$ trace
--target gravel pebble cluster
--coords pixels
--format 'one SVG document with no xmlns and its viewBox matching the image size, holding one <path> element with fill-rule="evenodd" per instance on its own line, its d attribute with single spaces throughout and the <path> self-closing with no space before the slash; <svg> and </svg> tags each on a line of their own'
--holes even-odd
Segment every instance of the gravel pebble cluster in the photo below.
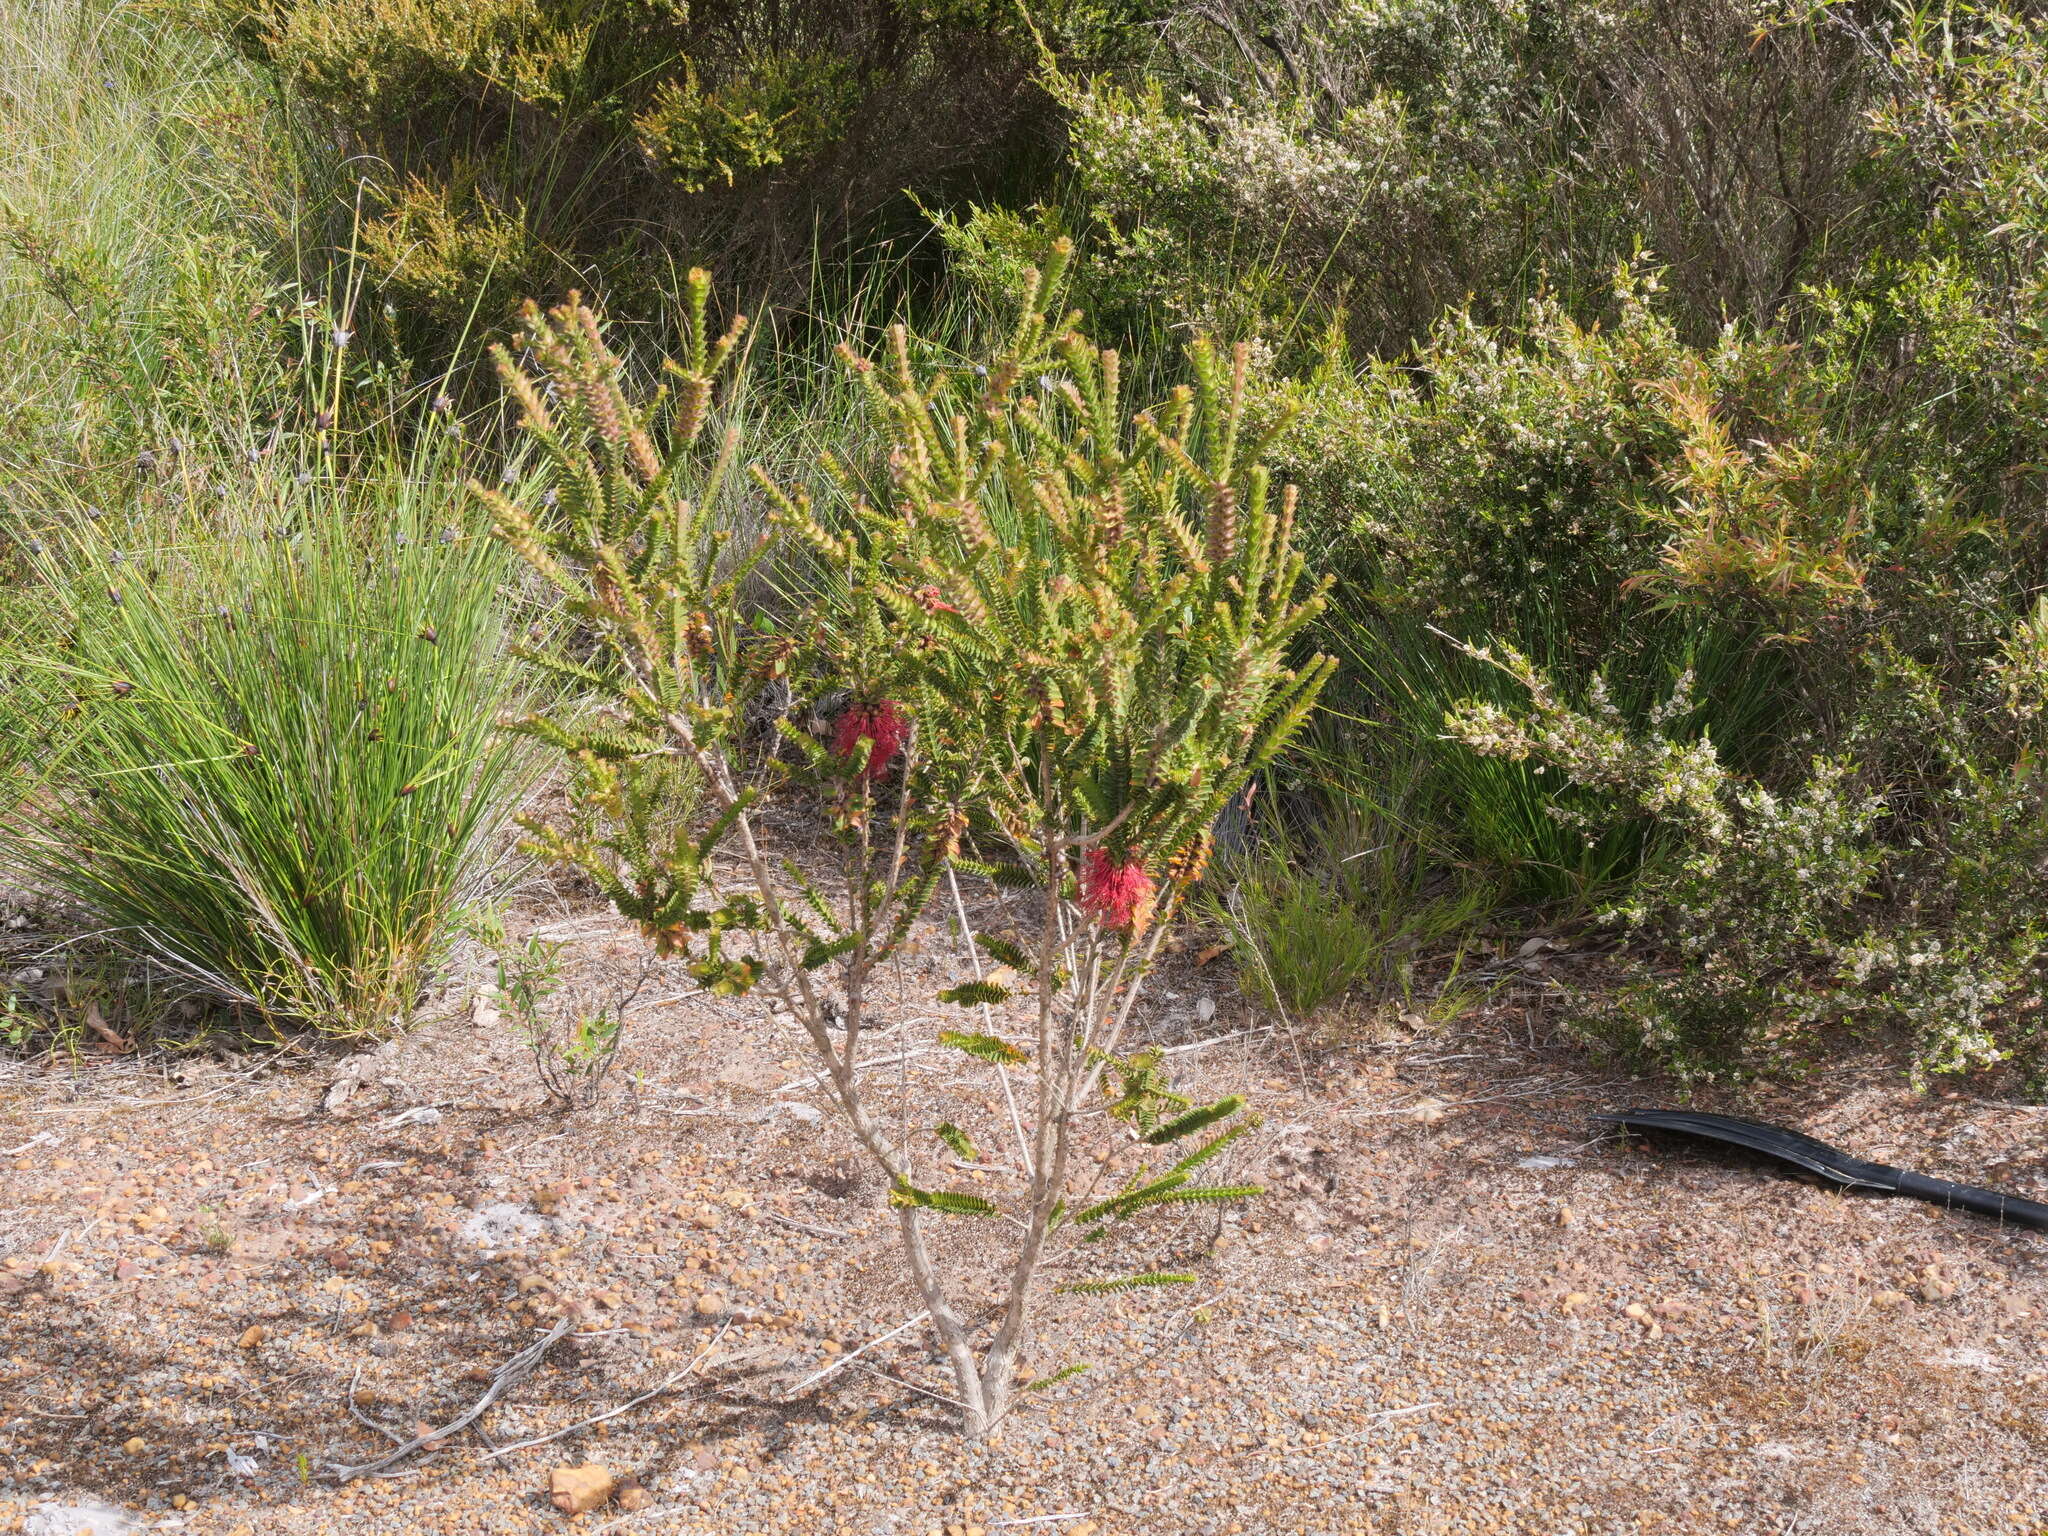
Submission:
<svg viewBox="0 0 2048 1536">
<path fill-rule="evenodd" d="M 1068 1275 L 1187 1268 L 1196 1287 L 1050 1300 L 1027 1365 L 1039 1376 L 1086 1364 L 1028 1401 L 994 1444 L 963 1445 L 952 1431 L 946 1374 L 918 1327 L 847 1357 L 916 1314 L 878 1184 L 824 1108 L 789 1032 L 754 1002 L 659 998 L 638 1012 L 616 1084 L 594 1110 L 547 1109 L 510 1031 L 457 1009 L 375 1060 L 305 1057 L 181 1067 L 127 1059 L 7 1068 L 0 1092 L 0 1530 L 47 1530 L 58 1506 L 116 1505 L 142 1529 L 239 1536 L 582 1532 L 884 1536 L 1263 1536 L 1267 1533 L 2038 1533 L 2048 1514 L 2048 1238 L 1904 1202 L 1844 1198 L 1709 1151 L 1598 1136 L 1591 1114 L 1659 1093 L 1477 1014 L 1443 1032 L 1315 1053 L 1253 1030 L 1224 984 L 1184 964 L 1158 990 L 1150 1020 L 1193 1093 L 1247 1092 L 1268 1119 L 1233 1171 L 1270 1191 L 1238 1212 L 1202 1211 L 1131 1234 Z M 1913 1094 L 1881 1063 L 1853 1063 L 1740 1107 L 1931 1173 L 2048 1192 L 2048 1115 L 2020 1104 Z M 908 1003 L 881 1074 L 909 1125 L 969 1106 L 986 1147 L 1004 1127 L 979 1068 L 925 1048 L 943 1020 Z M 336 1484 L 329 1473 L 449 1421 L 569 1308 L 576 1327 L 474 1425 L 401 1461 L 396 1476 Z M 549 1470 L 586 1461 L 635 1478 L 644 1496 L 569 1519 L 548 1504 Z M 600 917 L 583 922 L 577 953 L 593 969 L 621 963 L 632 941 Z M 995 1281 L 970 1222 L 947 1227 L 972 1302 Z M 902 980 L 909 1000 L 951 975 L 942 934 Z M 605 1414 L 675 1378 L 636 1407 L 537 1447 L 492 1453 Z M 1105 1119 L 1091 1133 L 1111 1170 L 1132 1150 Z M 952 1169 L 964 1189 L 1001 1176 Z"/>
</svg>

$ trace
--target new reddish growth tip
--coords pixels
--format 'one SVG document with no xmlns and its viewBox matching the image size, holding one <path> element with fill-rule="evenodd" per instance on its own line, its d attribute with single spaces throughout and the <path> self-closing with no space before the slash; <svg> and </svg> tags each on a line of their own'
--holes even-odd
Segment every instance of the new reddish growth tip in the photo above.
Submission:
<svg viewBox="0 0 2048 1536">
<path fill-rule="evenodd" d="M 1135 853 L 1115 855 L 1100 847 L 1085 850 L 1079 889 L 1079 903 L 1083 910 L 1102 926 L 1116 930 L 1130 930 L 1144 927 L 1154 907 L 1155 885 Z"/>
<path fill-rule="evenodd" d="M 853 703 L 836 720 L 832 746 L 833 755 L 848 760 L 857 754 L 861 740 L 872 743 L 862 774 L 870 781 L 883 775 L 909 735 L 909 721 L 895 701 L 882 700 L 870 703 Z"/>
</svg>

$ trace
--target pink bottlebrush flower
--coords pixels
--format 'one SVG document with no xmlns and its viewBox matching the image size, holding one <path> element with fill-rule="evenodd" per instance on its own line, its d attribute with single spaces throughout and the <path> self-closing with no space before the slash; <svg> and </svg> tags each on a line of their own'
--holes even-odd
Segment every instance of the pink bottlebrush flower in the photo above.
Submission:
<svg viewBox="0 0 2048 1536">
<path fill-rule="evenodd" d="M 1148 924 L 1155 902 L 1155 885 L 1136 854 L 1114 855 L 1102 848 L 1092 847 L 1084 851 L 1083 869 L 1079 884 L 1079 905 L 1095 922 L 1113 930 L 1140 931 Z"/>
<path fill-rule="evenodd" d="M 881 777 L 909 736 L 910 722 L 898 704 L 887 699 L 868 703 L 855 703 L 848 706 L 836 720 L 832 745 L 833 754 L 842 759 L 850 759 L 857 753 L 861 740 L 872 743 L 862 776 L 870 780 Z"/>
</svg>

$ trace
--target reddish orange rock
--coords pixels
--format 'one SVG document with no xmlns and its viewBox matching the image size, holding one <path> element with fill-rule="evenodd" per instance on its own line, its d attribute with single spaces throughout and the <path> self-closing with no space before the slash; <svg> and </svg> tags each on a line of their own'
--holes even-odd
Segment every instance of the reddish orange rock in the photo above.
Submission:
<svg viewBox="0 0 2048 1536">
<path fill-rule="evenodd" d="M 599 1508 L 609 1501 L 616 1485 L 613 1475 L 604 1467 L 594 1462 L 577 1467 L 557 1467 L 550 1475 L 549 1491 L 554 1506 L 564 1514 L 580 1514 Z"/>
</svg>

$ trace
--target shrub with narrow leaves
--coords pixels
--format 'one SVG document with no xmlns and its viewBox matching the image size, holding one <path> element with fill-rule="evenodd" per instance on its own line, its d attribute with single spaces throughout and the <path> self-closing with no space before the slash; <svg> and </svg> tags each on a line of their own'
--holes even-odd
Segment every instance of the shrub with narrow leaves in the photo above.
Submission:
<svg viewBox="0 0 2048 1536">
<path fill-rule="evenodd" d="M 1143 979 L 1204 860 L 1215 813 L 1289 738 L 1312 706 L 1330 664 L 1292 655 L 1319 602 L 1292 542 L 1293 495 L 1273 492 L 1242 419 L 1244 363 L 1196 348 L 1192 384 L 1133 417 L 1120 399 L 1118 358 L 1041 314 L 1036 274 L 1008 343 L 981 368 L 920 376 L 901 331 L 883 370 L 853 357 L 892 442 L 888 506 L 855 501 L 829 517 L 763 479 L 784 528 L 808 545 L 823 575 L 803 611 L 773 627 L 743 605 L 741 581 L 763 550 L 727 550 L 720 503 L 736 441 L 706 427 L 738 334 L 708 340 L 705 278 L 693 275 L 691 327 L 662 394 L 636 399 L 588 310 L 528 311 L 529 372 L 501 353 L 498 362 L 544 465 L 527 500 L 484 490 L 504 537 L 558 590 L 597 658 L 534 657 L 582 693 L 573 711 L 528 724 L 572 760 L 590 831 L 536 826 L 536 847 L 583 868 L 660 949 L 680 951 L 714 991 L 768 990 L 803 1032 L 853 1137 L 886 1178 L 906 1260 L 955 1379 L 967 1431 L 985 1435 L 1010 1411 L 1048 1255 L 1155 1209 L 1245 1199 L 1252 1187 L 1201 1175 L 1255 1123 L 1235 1097 L 1202 1106 L 1175 1092 L 1154 1055 L 1125 1047 Z M 861 1071 L 874 1035 L 877 975 L 941 888 L 957 896 L 959 870 L 1035 893 L 1026 935 L 977 934 L 973 972 L 941 993 L 966 1024 L 940 1039 L 997 1077 L 1008 1118 L 984 1127 L 970 1098 L 930 1130 L 906 1132 L 875 1104 Z M 979 1348 L 936 1225 L 1003 1216 L 1018 1232 L 994 1339 Z M 822 742 L 785 720 L 770 762 L 749 746 L 747 700 L 790 675 L 849 693 Z M 771 856 L 756 823 L 766 793 L 796 782 L 819 799 L 838 879 Z M 679 759 L 693 765 L 708 799 L 702 823 L 656 839 L 641 812 L 648 778 Z M 1112 1190 L 1072 1168 L 1075 1118 L 1098 1107 L 1128 1130 L 1134 1161 Z M 971 1162 L 992 1139 L 1012 1142 L 1013 1155 L 971 1193 L 947 1187 L 941 1155 Z M 1078 1281 L 1079 1292 L 1185 1282 L 1185 1274 L 1153 1271 Z M 1028 1035 L 1012 1041 L 994 1011 L 1029 991 Z M 721 846 L 737 852 L 745 877 L 727 889 L 711 859 Z"/>
<path fill-rule="evenodd" d="M 802 498 L 779 496 L 780 516 L 869 617 L 835 629 L 851 638 L 874 626 L 892 633 L 897 695 L 915 700 L 922 762 L 903 795 L 961 806 L 989 835 L 956 865 L 1032 894 L 1033 931 L 1021 942 L 984 932 L 977 944 L 1021 980 L 973 979 L 941 998 L 977 1011 L 1030 994 L 1031 1038 L 1020 1045 L 984 1029 L 945 1038 L 1004 1077 L 1024 1075 L 1030 1091 L 1011 1125 L 1017 1171 L 1004 1200 L 924 1189 L 897 1175 L 896 1201 L 904 1210 L 1005 1211 L 1023 1230 L 996 1336 L 978 1358 L 937 1277 L 916 1264 L 973 1429 L 999 1423 L 1012 1398 L 1016 1358 L 1031 1330 L 1035 1272 L 1060 1233 L 1079 1225 L 1084 1240 L 1153 1206 L 1239 1199 L 1250 1190 L 1193 1178 L 1250 1123 L 1203 1135 L 1243 1109 L 1236 1099 L 1199 1107 L 1173 1093 L 1151 1056 L 1124 1057 L 1135 1004 L 1173 917 L 1206 864 L 1215 816 L 1300 728 L 1330 670 L 1324 657 L 1296 663 L 1294 647 L 1323 601 L 1293 543 L 1294 493 L 1273 488 L 1244 415 L 1247 357 L 1196 343 L 1189 360 L 1193 382 L 1132 415 L 1121 396 L 1121 358 L 1039 312 L 1034 272 L 1022 318 L 999 355 L 973 370 L 920 372 L 901 327 L 879 364 L 848 353 L 889 433 L 891 481 L 885 506 L 854 495 L 843 520 L 824 519 Z M 1195 1150 L 1162 1169 L 1143 1165 L 1118 1193 L 1073 1207 L 1072 1122 L 1105 1096 L 1112 1112 L 1152 1146 L 1203 1137 Z M 1082 1283 L 1083 1291 L 1175 1282 L 1175 1275 Z M 1062 244 L 1044 281 L 1056 284 L 1068 253 Z"/>
<path fill-rule="evenodd" d="M 1522 655 L 1499 648 L 1488 657 L 1526 690 L 1520 710 L 1474 699 L 1450 713 L 1448 731 L 1481 754 L 1545 763 L 1627 812 L 1654 817 L 1672 844 L 1609 915 L 1634 938 L 1622 986 L 1582 1007 L 1583 1020 L 1606 1038 L 1648 1051 L 1689 1079 L 1797 1063 L 1823 1028 L 1892 1029 L 1910 1040 L 1914 1074 L 1969 1071 L 2012 1059 L 2038 1078 L 2048 1064 L 2038 1018 L 2048 980 L 2048 927 L 2038 915 L 2048 783 L 2043 774 L 2043 657 L 2048 654 L 2048 599 L 1970 673 L 1952 680 L 1888 647 L 1871 659 L 1870 697 L 1841 751 L 1814 757 L 1803 780 L 1778 789 L 1730 771 L 1709 740 L 1674 740 L 1666 722 L 1686 707 L 1677 699 L 1636 731 L 1603 699 L 1576 706 Z M 1894 754 L 1902 741 L 1940 746 L 1912 767 Z M 1899 808 L 1940 803 L 1902 836 Z"/>
</svg>

